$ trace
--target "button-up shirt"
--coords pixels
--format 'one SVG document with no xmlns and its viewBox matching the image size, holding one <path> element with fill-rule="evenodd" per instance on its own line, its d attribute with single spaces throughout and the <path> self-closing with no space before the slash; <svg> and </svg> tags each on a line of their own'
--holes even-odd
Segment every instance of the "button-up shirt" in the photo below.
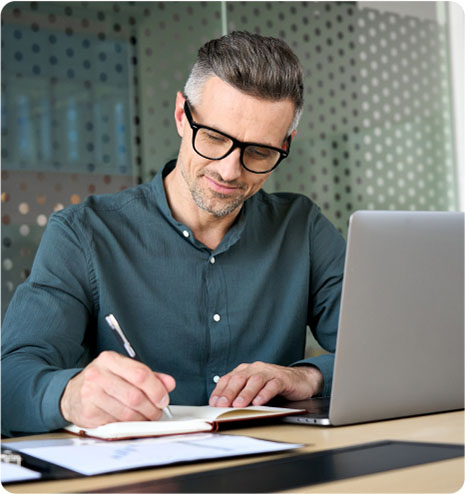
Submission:
<svg viewBox="0 0 465 494">
<path fill-rule="evenodd" d="M 335 350 L 345 246 L 344 240 L 311 200 L 301 195 L 286 193 L 268 194 L 261 190 L 245 202 L 235 221 L 214 251 L 196 239 L 189 227 L 174 219 L 167 202 L 163 180 L 176 164 L 172 161 L 151 182 L 114 194 L 91 196 L 82 203 L 53 214 L 41 241 L 30 275 L 17 289 L 4 320 L 2 339 L 2 432 L 8 434 L 54 430 L 67 424 L 60 412 L 59 401 L 68 381 L 103 350 L 123 351 L 104 319 L 109 312 L 115 315 L 140 359 L 154 370 L 172 375 L 178 384 L 170 396 L 171 404 L 205 405 L 219 378 L 244 362 L 262 361 L 286 366 L 308 364 L 317 366 L 324 375 L 324 396 L 330 392 L 333 361 L 331 353 L 305 360 L 306 327 L 310 327 L 319 344 L 330 353 Z"/>
</svg>

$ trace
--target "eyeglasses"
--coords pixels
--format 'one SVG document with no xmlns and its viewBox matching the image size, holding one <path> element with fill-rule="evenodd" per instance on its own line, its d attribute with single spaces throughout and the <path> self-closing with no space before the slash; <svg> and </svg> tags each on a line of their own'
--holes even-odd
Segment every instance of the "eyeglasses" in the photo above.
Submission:
<svg viewBox="0 0 465 494">
<path fill-rule="evenodd" d="M 222 132 L 207 126 L 201 125 L 194 121 L 192 115 L 187 99 L 184 105 L 185 114 L 193 132 L 192 141 L 193 147 L 197 154 L 207 159 L 214 160 L 219 160 L 223 159 L 231 153 L 235 148 L 241 149 L 240 162 L 243 167 L 250 172 L 258 174 L 262 174 L 269 173 L 277 167 L 280 162 L 288 156 L 291 142 L 291 135 L 286 140 L 287 146 L 287 150 L 255 143 L 247 142 L 242 142 Z"/>
</svg>

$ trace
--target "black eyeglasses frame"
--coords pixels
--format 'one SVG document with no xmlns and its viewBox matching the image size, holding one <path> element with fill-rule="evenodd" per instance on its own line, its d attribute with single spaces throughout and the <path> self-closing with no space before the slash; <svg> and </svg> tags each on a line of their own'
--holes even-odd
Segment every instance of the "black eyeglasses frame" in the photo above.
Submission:
<svg viewBox="0 0 465 494">
<path fill-rule="evenodd" d="M 186 98 L 184 105 L 184 111 L 189 124 L 193 132 L 192 137 L 192 147 L 198 155 L 206 159 L 213 160 L 222 160 L 230 154 L 237 148 L 241 150 L 240 157 L 240 162 L 241 166 L 251 173 L 258 174 L 264 174 L 271 173 L 280 163 L 284 159 L 288 157 L 290 150 L 292 137 L 290 134 L 285 142 L 287 143 L 287 150 L 254 142 L 243 142 L 223 132 L 211 127 L 199 124 L 194 121 L 188 100 Z M 198 151 L 195 145 L 195 141 L 197 133 L 200 129 L 206 129 L 217 133 L 231 140 L 232 144 L 231 148 L 222 156 L 218 158 L 212 158 L 204 155 Z M 244 163 L 243 157 L 245 150 L 249 146 L 257 146 L 273 150 L 280 153 L 280 157 L 276 163 L 271 169 L 264 171 L 257 171 L 249 169 Z"/>
</svg>

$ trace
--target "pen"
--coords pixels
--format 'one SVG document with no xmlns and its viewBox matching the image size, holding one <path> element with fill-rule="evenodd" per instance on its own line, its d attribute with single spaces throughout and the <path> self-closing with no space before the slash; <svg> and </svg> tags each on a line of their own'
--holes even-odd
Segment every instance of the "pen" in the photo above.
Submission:
<svg viewBox="0 0 465 494">
<path fill-rule="evenodd" d="M 114 331 L 117 338 L 129 357 L 134 359 L 140 361 L 137 356 L 135 351 L 124 333 L 117 320 L 113 314 L 108 314 L 105 319 L 110 328 Z M 163 410 L 170 419 L 173 419 L 173 415 L 168 405 Z"/>
</svg>

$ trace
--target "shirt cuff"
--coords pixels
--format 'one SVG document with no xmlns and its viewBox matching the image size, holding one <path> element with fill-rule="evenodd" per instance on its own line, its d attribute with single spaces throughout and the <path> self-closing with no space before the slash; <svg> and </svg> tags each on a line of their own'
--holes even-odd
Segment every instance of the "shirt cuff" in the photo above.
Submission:
<svg viewBox="0 0 465 494">
<path fill-rule="evenodd" d="M 51 378 L 48 384 L 42 400 L 41 407 L 42 422 L 48 430 L 54 430 L 62 428 L 70 424 L 65 419 L 61 413 L 60 404 L 61 398 L 65 388 L 70 379 L 83 370 L 80 368 L 74 368 L 72 369 L 68 369 L 55 371 L 51 374 Z"/>
<path fill-rule="evenodd" d="M 301 360 L 293 363 L 291 366 L 313 365 L 319 369 L 323 376 L 323 388 L 321 392 L 314 396 L 321 396 L 323 397 L 330 396 L 331 392 L 333 374 L 334 362 L 334 354 L 324 354 L 316 357 Z"/>
</svg>

